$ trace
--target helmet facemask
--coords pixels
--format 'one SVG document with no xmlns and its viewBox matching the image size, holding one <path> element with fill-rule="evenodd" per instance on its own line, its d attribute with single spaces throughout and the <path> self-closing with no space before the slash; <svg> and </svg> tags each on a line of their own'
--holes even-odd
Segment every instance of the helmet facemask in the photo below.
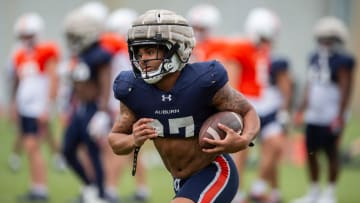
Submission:
<svg viewBox="0 0 360 203">
<path fill-rule="evenodd" d="M 132 62 L 134 73 L 136 77 L 141 77 L 147 83 L 152 84 L 159 81 L 166 75 L 181 70 L 189 60 L 192 50 L 195 45 L 195 42 L 193 30 L 184 18 L 171 11 L 163 10 L 150 10 L 136 19 L 128 33 L 128 42 L 130 58 Z M 143 47 L 146 46 L 156 46 L 165 48 L 165 53 L 158 68 L 149 72 L 140 68 L 140 62 L 142 61 L 137 60 L 136 53 L 137 47 Z"/>
<path fill-rule="evenodd" d="M 19 40 L 21 45 L 25 48 L 31 49 L 37 44 L 39 40 L 37 36 L 33 34 L 23 34 L 18 36 L 18 40 Z"/>
<path fill-rule="evenodd" d="M 181 64 L 177 55 L 176 54 L 177 49 L 180 48 L 178 44 L 173 45 L 170 43 L 159 41 L 143 40 L 145 41 L 134 42 L 129 45 L 129 50 L 130 58 L 133 68 L 134 73 L 136 77 L 144 79 L 144 81 L 150 84 L 154 84 L 163 78 L 163 76 L 181 69 L 182 68 L 175 68 L 180 66 Z M 138 51 L 142 47 L 155 48 L 157 53 L 156 52 L 156 57 L 152 59 L 148 59 L 144 60 L 138 59 L 137 55 Z M 141 68 L 140 63 L 147 63 L 154 60 L 160 60 L 161 62 L 158 68 L 154 70 L 149 71 Z M 163 50 L 163 56 L 159 56 L 159 50 Z"/>
</svg>

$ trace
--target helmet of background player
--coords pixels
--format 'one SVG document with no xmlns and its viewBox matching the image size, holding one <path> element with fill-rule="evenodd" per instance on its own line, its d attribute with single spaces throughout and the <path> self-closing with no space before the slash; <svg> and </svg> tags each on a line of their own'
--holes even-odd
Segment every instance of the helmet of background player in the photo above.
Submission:
<svg viewBox="0 0 360 203">
<path fill-rule="evenodd" d="M 210 4 L 200 4 L 193 7 L 188 11 L 187 18 L 191 26 L 194 28 L 196 40 L 201 41 L 207 38 L 220 22 L 221 18 L 221 15 L 219 10 L 217 7 Z"/>
<path fill-rule="evenodd" d="M 138 15 L 136 11 L 132 9 L 128 8 L 121 8 L 112 12 L 108 18 L 106 22 L 106 30 L 110 31 L 111 32 L 115 32 L 122 36 L 126 36 L 126 35 L 132 24 L 137 17 Z"/>
<path fill-rule="evenodd" d="M 71 54 L 76 55 L 80 54 L 83 51 L 98 40 L 99 35 L 103 32 L 103 24 L 97 18 L 92 15 L 90 15 L 86 12 L 84 12 L 80 9 L 77 9 L 70 12 L 65 18 L 64 25 L 64 29 L 66 41 L 67 45 L 70 50 Z"/>
<path fill-rule="evenodd" d="M 44 27 L 44 21 L 40 15 L 36 13 L 27 13 L 22 15 L 17 19 L 17 20 L 14 26 L 14 33 L 15 35 L 25 47 L 32 47 L 39 39 L 41 34 L 42 34 Z"/>
<path fill-rule="evenodd" d="M 143 78 L 145 82 L 152 84 L 158 82 L 165 75 L 176 71 L 180 71 L 186 64 L 190 57 L 195 44 L 195 40 L 193 30 L 185 18 L 171 11 L 165 10 L 150 10 L 137 18 L 134 22 L 128 33 L 128 42 L 130 58 L 135 76 Z M 140 66 L 139 60 L 136 57 L 136 50 L 138 46 L 157 45 L 166 47 L 167 51 L 158 69 L 150 72 L 144 71 Z"/>
<path fill-rule="evenodd" d="M 244 27 L 246 33 L 254 43 L 259 43 L 263 40 L 270 42 L 274 41 L 276 38 L 280 30 L 280 21 L 278 17 L 275 13 L 268 9 L 264 8 L 256 8 L 252 10 L 251 10 L 246 18 Z"/>
<path fill-rule="evenodd" d="M 108 7 L 104 4 L 100 2 L 96 1 L 91 1 L 84 4 L 79 8 L 82 12 L 92 16 L 96 19 L 103 23 L 105 22 L 108 16 L 109 12 L 109 11 Z"/>
<path fill-rule="evenodd" d="M 321 18 L 315 25 L 314 30 L 314 35 L 317 41 L 321 47 L 326 47 L 334 49 L 335 48 L 340 47 L 345 44 L 348 39 L 348 31 L 346 26 L 345 25 L 341 20 L 337 18 L 332 16 L 328 16 L 328 17 Z"/>
</svg>

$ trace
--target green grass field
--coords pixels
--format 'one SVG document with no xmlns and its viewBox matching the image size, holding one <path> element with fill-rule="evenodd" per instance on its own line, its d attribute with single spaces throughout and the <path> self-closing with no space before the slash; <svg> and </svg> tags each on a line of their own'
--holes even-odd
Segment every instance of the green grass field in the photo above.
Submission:
<svg viewBox="0 0 360 203">
<path fill-rule="evenodd" d="M 14 125 L 0 118 L 0 203 L 9 203 L 16 202 L 16 196 L 23 194 L 28 189 L 29 183 L 29 174 L 27 170 L 27 160 L 23 154 L 22 169 L 17 173 L 12 172 L 8 167 L 7 160 L 12 144 L 14 137 Z M 67 203 L 74 199 L 79 193 L 80 189 L 80 185 L 76 177 L 69 171 L 62 173 L 56 172 L 53 167 L 46 145 L 44 145 L 44 152 L 48 161 L 49 187 L 51 202 L 56 203 Z M 291 164 L 287 161 L 284 161 L 280 169 L 280 189 L 284 197 L 284 202 L 288 202 L 292 199 L 305 193 L 307 185 L 307 178 L 304 166 L 296 166 Z M 151 203 L 163 203 L 170 202 L 173 195 L 171 177 L 161 165 L 149 168 L 148 176 L 148 180 L 151 190 Z M 344 166 L 340 178 L 338 186 L 338 191 L 339 203 L 356 203 L 360 202 L 360 191 L 358 187 L 360 187 L 360 165 L 356 166 Z M 134 181 L 131 175 L 131 169 L 127 168 L 125 173 L 119 180 L 118 192 L 123 196 L 128 196 L 133 192 L 134 186 Z M 344 139 L 341 147 L 345 149 L 353 142 L 355 138 L 360 138 L 360 128 L 358 119 L 353 119 L 346 130 Z M 247 168 L 244 178 L 244 182 L 245 188 L 248 188 L 251 182 L 255 178 L 256 172 L 256 165 Z M 150 145 L 142 153 L 154 153 Z M 324 181 L 326 172 L 322 173 Z"/>
</svg>

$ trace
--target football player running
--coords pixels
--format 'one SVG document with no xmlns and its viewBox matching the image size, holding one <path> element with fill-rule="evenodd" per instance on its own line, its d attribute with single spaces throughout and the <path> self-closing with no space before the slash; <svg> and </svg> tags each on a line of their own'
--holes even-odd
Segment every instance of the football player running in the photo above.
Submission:
<svg viewBox="0 0 360 203">
<path fill-rule="evenodd" d="M 308 192 L 305 196 L 295 200 L 292 202 L 299 203 L 333 203 L 337 202 L 336 193 L 336 186 L 340 168 L 339 161 L 339 148 L 342 137 L 342 133 L 346 123 L 351 92 L 353 84 L 353 75 L 355 64 L 355 60 L 353 56 L 345 50 L 345 44 L 348 39 L 348 32 L 344 23 L 336 17 L 323 17 L 315 26 L 314 32 L 317 48 L 311 55 L 308 65 L 308 69 L 307 80 L 303 100 L 297 112 L 294 117 L 295 124 L 299 125 L 304 121 L 306 125 L 305 136 L 307 152 L 307 158 L 310 183 L 310 187 Z M 328 171 L 327 186 L 325 190 L 321 193 L 320 182 L 320 169 L 319 156 L 320 150 L 324 152 L 326 156 Z"/>
<path fill-rule="evenodd" d="M 259 128 L 259 119 L 254 109 L 240 93 L 233 89 L 228 83 L 227 73 L 222 65 L 215 61 L 189 64 L 188 61 L 195 43 L 193 30 L 182 16 L 167 10 L 149 10 L 135 20 L 128 34 L 128 42 L 133 71 L 122 71 L 114 82 L 113 88 L 115 97 L 120 100 L 120 115 L 109 135 L 109 142 L 115 154 L 122 154 L 137 153 L 146 140 L 152 140 L 162 159 L 165 166 L 173 177 L 175 196 L 171 202 L 176 203 L 215 202 L 230 203 L 235 195 L 238 185 L 238 177 L 234 163 L 228 153 L 239 151 L 247 148 L 250 143 L 255 137 Z M 226 126 L 219 124 L 219 127 L 227 133 L 227 137 L 223 140 L 205 140 L 216 147 L 209 149 L 201 149 L 198 142 L 198 134 L 202 124 L 209 116 L 218 111 L 233 111 L 242 115 L 244 119 L 244 130 L 241 136 Z"/>
</svg>

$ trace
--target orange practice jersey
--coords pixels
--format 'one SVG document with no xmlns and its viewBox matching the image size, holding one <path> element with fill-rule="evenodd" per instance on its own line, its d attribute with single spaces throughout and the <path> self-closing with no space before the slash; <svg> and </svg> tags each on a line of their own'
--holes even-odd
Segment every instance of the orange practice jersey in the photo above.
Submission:
<svg viewBox="0 0 360 203">
<path fill-rule="evenodd" d="M 115 33 L 113 33 L 107 32 L 109 33 L 105 33 L 100 36 L 100 45 L 108 51 L 113 54 L 114 54 L 121 51 L 128 51 L 127 43 L 125 39 L 119 35 Z"/>
<path fill-rule="evenodd" d="M 244 39 L 236 39 L 231 42 L 229 48 L 228 46 L 226 50 L 226 54 L 227 60 L 235 60 L 240 69 L 241 69 L 238 82 L 236 89 L 246 96 L 255 97 L 259 97 L 264 86 L 262 78 L 265 77 L 268 71 L 268 52 L 264 51 L 260 51 L 250 40 Z"/>
<path fill-rule="evenodd" d="M 18 73 L 22 71 L 21 69 L 28 66 L 24 66 L 24 64 L 31 63 L 35 63 L 38 70 L 37 71 L 42 74 L 46 72 L 46 64 L 50 60 L 59 60 L 59 51 L 58 47 L 55 43 L 51 42 L 45 42 L 43 43 L 39 43 L 39 44 L 35 46 L 33 50 L 28 50 L 22 47 L 15 51 L 15 52 L 12 59 L 13 64 L 16 71 Z"/>
<path fill-rule="evenodd" d="M 192 57 L 191 60 L 192 62 L 196 62 L 212 60 L 220 60 L 220 62 L 223 58 L 222 54 L 224 49 L 226 49 L 228 42 L 225 38 L 210 38 L 201 42 L 197 42 L 192 53 Z"/>
</svg>

